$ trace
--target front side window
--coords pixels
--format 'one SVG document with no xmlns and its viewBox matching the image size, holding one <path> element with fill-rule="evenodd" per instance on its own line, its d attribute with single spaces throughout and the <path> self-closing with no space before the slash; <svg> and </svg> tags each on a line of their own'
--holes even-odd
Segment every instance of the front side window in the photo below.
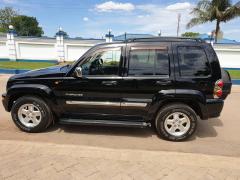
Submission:
<svg viewBox="0 0 240 180">
<path fill-rule="evenodd" d="M 120 48 L 116 50 L 105 50 L 97 53 L 91 57 L 88 58 L 85 62 L 85 63 L 81 65 L 83 73 L 83 75 L 118 75 L 120 61 L 121 59 L 121 50 Z"/>
<path fill-rule="evenodd" d="M 129 68 L 128 75 L 136 76 L 140 76 L 145 75 L 143 76 L 152 75 L 169 75 L 169 58 L 167 50 L 153 49 L 139 49 L 135 50 L 131 50 L 130 53 Z"/>
<path fill-rule="evenodd" d="M 184 47 L 183 45 L 182 47 L 178 47 L 179 66 L 179 68 L 181 77 L 182 76 L 196 76 L 194 77 L 208 76 L 210 73 L 209 63 L 205 52 L 201 47 L 193 46 L 194 47 L 188 46 Z"/>
</svg>

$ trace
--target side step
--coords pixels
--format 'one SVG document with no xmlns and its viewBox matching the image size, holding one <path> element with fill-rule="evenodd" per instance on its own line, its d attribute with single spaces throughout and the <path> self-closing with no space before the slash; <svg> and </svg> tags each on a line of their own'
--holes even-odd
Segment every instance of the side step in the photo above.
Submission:
<svg viewBox="0 0 240 180">
<path fill-rule="evenodd" d="M 95 120 L 77 119 L 70 119 L 62 118 L 64 119 L 60 119 L 59 122 L 61 124 L 65 124 L 82 125 L 91 125 L 108 126 L 126 127 L 134 127 L 139 128 L 150 127 L 151 125 L 151 123 L 149 123 L 141 121 L 122 121 L 104 120 Z"/>
</svg>

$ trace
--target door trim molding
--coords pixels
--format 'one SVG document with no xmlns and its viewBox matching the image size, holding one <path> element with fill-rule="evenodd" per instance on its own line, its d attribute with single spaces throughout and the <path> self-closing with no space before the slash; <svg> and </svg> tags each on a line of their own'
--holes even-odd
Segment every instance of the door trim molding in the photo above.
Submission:
<svg viewBox="0 0 240 180">
<path fill-rule="evenodd" d="M 73 105 L 88 105 L 93 106 L 91 105 L 96 106 L 119 106 L 120 108 L 120 102 L 107 102 L 91 101 L 66 101 L 66 104 Z"/>
<path fill-rule="evenodd" d="M 107 102 L 91 101 L 66 101 L 66 104 L 71 105 L 78 105 L 95 106 L 114 106 L 121 107 L 119 106 L 124 107 L 146 107 L 147 105 L 147 103 L 133 102 L 121 102 L 123 103 L 117 102 Z"/>
</svg>

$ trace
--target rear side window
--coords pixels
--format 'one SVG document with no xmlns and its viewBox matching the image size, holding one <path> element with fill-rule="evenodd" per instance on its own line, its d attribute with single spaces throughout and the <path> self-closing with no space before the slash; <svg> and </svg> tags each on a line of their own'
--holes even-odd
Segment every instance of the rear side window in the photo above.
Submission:
<svg viewBox="0 0 240 180">
<path fill-rule="evenodd" d="M 185 46 L 187 47 L 181 46 L 183 47 L 178 47 L 179 66 L 179 68 L 181 77 L 182 76 L 193 76 L 197 77 L 208 76 L 210 73 L 210 66 L 205 52 L 201 47 L 195 46 L 189 47 L 191 46 Z"/>
<path fill-rule="evenodd" d="M 146 75 L 144 76 L 151 75 L 169 75 L 169 57 L 167 51 L 168 50 L 154 49 L 135 49 L 137 50 L 132 50 L 130 51 L 130 55 L 129 68 L 128 75 L 137 76 L 141 76 Z"/>
</svg>

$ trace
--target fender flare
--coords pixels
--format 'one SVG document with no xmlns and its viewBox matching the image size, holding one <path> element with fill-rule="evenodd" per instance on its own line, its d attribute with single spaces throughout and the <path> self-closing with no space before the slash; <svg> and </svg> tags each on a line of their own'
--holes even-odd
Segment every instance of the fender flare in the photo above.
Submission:
<svg viewBox="0 0 240 180">
<path fill-rule="evenodd" d="M 205 114 L 207 113 L 206 104 L 206 98 L 204 94 L 200 91 L 196 90 L 182 89 L 171 89 L 169 90 L 162 90 L 157 93 L 154 97 L 150 108 L 149 109 L 149 114 L 151 119 L 153 119 L 157 114 L 160 108 L 169 103 L 179 102 L 180 103 L 186 103 L 191 102 L 195 103 L 196 106 L 198 106 L 200 112 L 199 113 L 200 117 L 204 119 L 205 118 L 204 115 Z"/>
<path fill-rule="evenodd" d="M 12 102 L 14 98 L 19 96 L 26 95 L 36 95 L 42 97 L 51 107 L 49 108 L 54 108 L 53 104 L 57 104 L 54 93 L 53 93 L 52 89 L 45 85 L 39 84 L 17 84 L 10 87 L 7 92 L 8 102 L 8 108 L 9 112 L 12 106 L 13 102 Z"/>
</svg>

